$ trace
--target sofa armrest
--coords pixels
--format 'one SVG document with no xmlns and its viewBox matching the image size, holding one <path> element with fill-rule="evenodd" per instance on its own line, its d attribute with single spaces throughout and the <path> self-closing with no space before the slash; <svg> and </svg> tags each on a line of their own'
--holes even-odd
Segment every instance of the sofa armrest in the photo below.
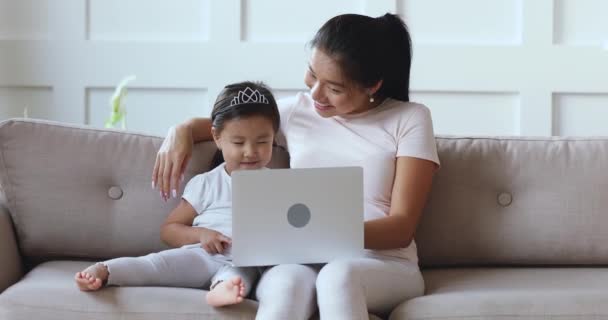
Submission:
<svg viewBox="0 0 608 320">
<path fill-rule="evenodd" d="M 0 293 L 10 286 L 17 282 L 23 276 L 23 266 L 21 257 L 18 250 L 17 243 L 10 214 L 6 206 L 6 200 L 0 188 L 0 261 L 2 261 L 2 267 L 0 267 Z"/>
</svg>

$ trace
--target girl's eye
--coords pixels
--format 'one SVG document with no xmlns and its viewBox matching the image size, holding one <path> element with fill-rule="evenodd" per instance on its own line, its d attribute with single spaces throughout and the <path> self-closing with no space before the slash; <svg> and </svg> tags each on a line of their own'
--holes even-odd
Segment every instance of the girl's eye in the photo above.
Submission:
<svg viewBox="0 0 608 320">
<path fill-rule="evenodd" d="M 233 144 L 238 145 L 242 145 L 245 143 L 241 142 L 233 142 Z"/>
<path fill-rule="evenodd" d="M 258 142 L 258 144 L 266 144 L 270 142 L 268 141 L 262 141 Z"/>
<path fill-rule="evenodd" d="M 331 92 L 336 94 L 340 94 L 342 91 L 339 90 L 334 88 L 330 88 Z"/>
</svg>

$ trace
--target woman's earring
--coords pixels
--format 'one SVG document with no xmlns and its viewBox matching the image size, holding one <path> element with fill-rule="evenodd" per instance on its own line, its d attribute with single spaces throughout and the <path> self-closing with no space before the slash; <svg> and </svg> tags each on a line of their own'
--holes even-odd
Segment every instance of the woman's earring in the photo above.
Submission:
<svg viewBox="0 0 608 320">
<path fill-rule="evenodd" d="M 371 94 L 369 97 L 369 102 L 372 103 L 376 100 L 374 98 Z"/>
</svg>

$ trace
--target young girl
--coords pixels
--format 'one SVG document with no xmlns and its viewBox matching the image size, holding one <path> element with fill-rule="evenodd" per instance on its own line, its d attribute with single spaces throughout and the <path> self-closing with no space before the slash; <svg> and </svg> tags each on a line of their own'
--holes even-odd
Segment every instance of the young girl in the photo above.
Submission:
<svg viewBox="0 0 608 320">
<path fill-rule="evenodd" d="M 252 170 L 264 168 L 271 159 L 274 137 L 279 127 L 280 121 L 276 101 L 265 85 L 249 82 L 227 85 L 216 100 L 212 113 L 211 134 L 219 150 L 214 159 L 215 168 L 208 172 L 193 177 L 185 187 L 180 204 L 172 211 L 161 228 L 161 239 L 169 245 L 178 248 L 138 257 L 119 258 L 97 263 L 76 274 L 75 279 L 79 288 L 84 291 L 98 290 L 105 285 L 132 286 L 169 286 L 201 288 L 210 285 L 206 300 L 211 306 L 221 306 L 240 303 L 248 294 L 258 275 L 256 268 L 240 268 L 230 266 L 230 251 L 232 228 L 231 201 L 231 173 L 236 170 Z"/>
</svg>

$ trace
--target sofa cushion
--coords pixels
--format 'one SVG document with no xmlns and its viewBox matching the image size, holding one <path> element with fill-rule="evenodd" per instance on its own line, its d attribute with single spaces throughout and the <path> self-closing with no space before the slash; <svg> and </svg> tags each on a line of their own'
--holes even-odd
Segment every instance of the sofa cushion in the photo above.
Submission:
<svg viewBox="0 0 608 320">
<path fill-rule="evenodd" d="M 0 319 L 26 320 L 37 319 L 44 314 L 44 319 L 53 320 L 86 319 L 109 319 L 136 320 L 170 319 L 175 320 L 186 319 L 190 320 L 213 319 L 254 319 L 258 303 L 249 299 L 238 305 L 220 308 L 214 308 L 207 305 L 204 299 L 206 290 L 164 287 L 108 287 L 96 292 L 81 292 L 76 286 L 74 280 L 75 273 L 82 270 L 92 263 L 80 261 L 52 261 L 38 265 L 19 282 L 8 289 L 0 295 Z M 369 320 L 381 320 L 377 316 L 369 314 Z M 317 313 L 310 320 L 320 320 Z"/>
<path fill-rule="evenodd" d="M 608 143 L 608 138 L 557 138 L 495 137 L 491 138 L 439 137 L 437 143 L 442 166 L 436 175 L 430 197 L 416 235 L 421 266 L 473 265 L 555 265 L 608 264 Z"/>
<path fill-rule="evenodd" d="M 22 120 L 14 119 L 0 123 L 0 180 L 6 195 L 8 208 L 14 223 L 21 252 L 27 258 L 77 257 L 97 259 L 121 256 L 135 256 L 165 249 L 159 238 L 161 224 L 179 200 L 162 201 L 157 190 L 151 189 L 151 174 L 156 155 L 163 138 L 130 132 L 96 129 L 84 126 L 70 125 L 38 120 Z M 207 171 L 216 147 L 212 142 L 197 144 L 185 176 L 186 181 L 195 174 Z M 275 148 L 272 167 L 286 167 L 288 163 L 287 153 Z"/>
<path fill-rule="evenodd" d="M 421 320 L 446 319 L 455 320 L 476 319 L 499 320 L 581 319 L 606 319 L 608 315 L 608 268 L 468 268 L 463 269 L 427 270 L 423 273 L 426 285 L 426 295 L 404 302 L 393 311 L 390 320 Z"/>
<path fill-rule="evenodd" d="M 85 268 L 91 262 L 55 261 L 41 264 L 29 273 L 19 282 L 0 295 L 0 319 L 26 320 L 43 318 L 60 320 L 75 319 L 148 319 L 254 319 L 258 303 L 249 299 L 238 305 L 225 308 L 214 308 L 207 305 L 204 299 L 205 290 L 181 288 L 149 287 L 109 287 L 96 292 L 82 292 L 77 288 L 73 279 L 76 272 Z"/>
</svg>

